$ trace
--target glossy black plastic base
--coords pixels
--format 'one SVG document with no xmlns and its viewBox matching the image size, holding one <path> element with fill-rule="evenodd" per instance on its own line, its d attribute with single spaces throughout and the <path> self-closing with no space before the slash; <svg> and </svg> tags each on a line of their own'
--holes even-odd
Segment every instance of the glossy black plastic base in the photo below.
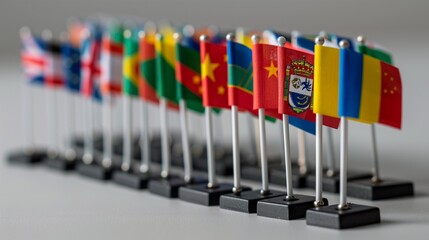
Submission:
<svg viewBox="0 0 429 240">
<path fill-rule="evenodd" d="M 8 154 L 7 157 L 8 162 L 12 164 L 31 164 L 40 163 L 46 156 L 46 151 L 41 149 L 36 149 L 32 150 L 28 149 L 29 150 L 20 150 L 14 151 Z"/>
<path fill-rule="evenodd" d="M 293 199 L 290 200 L 286 199 L 286 196 L 275 197 L 264 200 L 258 202 L 257 207 L 257 215 L 272 218 L 287 220 L 292 220 L 296 219 L 305 218 L 307 210 L 313 208 L 314 206 L 315 197 L 313 196 L 301 195 L 295 194 Z M 324 198 L 323 200 L 326 206 L 328 204 L 328 200 Z"/>
<path fill-rule="evenodd" d="M 326 171 L 324 171 L 324 174 L 322 183 L 323 187 L 323 191 L 329 192 L 332 193 L 339 193 L 339 186 L 340 184 L 339 173 L 337 173 L 332 176 L 328 176 L 326 175 Z M 347 177 L 348 181 L 360 179 L 364 179 L 372 176 L 373 175 L 369 172 L 349 171 L 347 172 L 348 176 Z M 310 188 L 315 188 L 315 180 L 316 182 L 315 174 L 316 173 L 312 172 L 308 174 L 307 179 L 307 187 Z"/>
<path fill-rule="evenodd" d="M 158 175 L 146 173 L 134 172 L 115 171 L 113 174 L 113 181 L 118 184 L 124 186 L 134 189 L 146 189 L 150 180 L 157 180 L 159 179 Z"/>
<path fill-rule="evenodd" d="M 208 188 L 206 184 L 194 184 L 196 185 L 191 185 L 180 187 L 179 192 L 179 198 L 184 201 L 207 206 L 215 206 L 219 205 L 219 200 L 222 195 L 227 194 L 232 192 L 233 185 L 229 184 L 219 184 L 213 188 Z"/>
<path fill-rule="evenodd" d="M 76 158 L 72 159 L 68 159 L 63 156 L 59 155 L 58 155 L 54 157 L 46 157 L 44 161 L 45 165 L 46 165 L 51 168 L 54 169 L 62 171 L 70 171 L 75 169 L 76 163 L 77 162 Z"/>
<path fill-rule="evenodd" d="M 261 195 L 259 190 L 252 191 L 244 191 L 239 194 L 232 193 L 230 194 L 222 195 L 220 199 L 220 208 L 236 211 L 247 213 L 257 213 L 257 203 L 262 200 L 275 197 L 282 196 L 286 196 L 285 192 L 270 190 L 270 193 L 266 195 Z"/>
<path fill-rule="evenodd" d="M 379 208 L 375 207 L 354 204 L 350 204 L 350 208 L 346 210 L 338 210 L 337 205 L 333 205 L 324 207 L 316 208 L 309 209 L 306 216 L 307 224 L 310 225 L 328 228 L 337 229 L 341 229 L 352 228 L 372 224 L 376 224 L 380 223 L 380 212 Z"/>
<path fill-rule="evenodd" d="M 414 196 L 414 189 L 413 182 L 409 181 L 390 179 L 383 179 L 383 181 L 377 183 L 373 183 L 370 179 L 362 179 L 348 182 L 348 195 L 353 197 L 370 200 L 377 200 L 395 198 L 409 196 Z"/>
<path fill-rule="evenodd" d="M 179 194 L 179 188 L 188 184 L 182 177 L 174 176 L 170 176 L 169 178 L 150 181 L 148 185 L 148 188 L 151 193 L 162 196 L 168 198 L 178 198 Z M 193 179 L 192 183 L 196 184 L 201 183 L 207 183 L 207 179 L 202 179 L 197 178 Z"/>
<path fill-rule="evenodd" d="M 96 163 L 90 164 L 78 163 L 76 167 L 77 172 L 81 175 L 84 176 L 95 179 L 102 180 L 109 180 L 112 178 L 113 168 L 106 168 Z"/>
</svg>

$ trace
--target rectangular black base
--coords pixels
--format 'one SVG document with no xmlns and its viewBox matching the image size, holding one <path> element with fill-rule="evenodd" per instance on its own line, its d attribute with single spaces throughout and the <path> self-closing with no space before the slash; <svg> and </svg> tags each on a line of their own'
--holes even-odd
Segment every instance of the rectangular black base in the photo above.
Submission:
<svg viewBox="0 0 429 240">
<path fill-rule="evenodd" d="M 149 181 L 152 180 L 158 179 L 160 177 L 155 177 L 155 175 L 153 174 L 147 174 L 130 172 L 116 171 L 113 174 L 113 181 L 118 184 L 131 188 L 136 189 L 143 189 L 147 188 Z"/>
<path fill-rule="evenodd" d="M 259 190 L 252 191 L 244 191 L 239 194 L 230 193 L 230 194 L 222 195 L 220 199 L 220 208 L 236 211 L 247 213 L 257 213 L 257 203 L 262 200 L 275 197 L 282 196 L 286 196 L 285 192 L 270 190 L 270 194 L 266 195 L 261 195 Z"/>
<path fill-rule="evenodd" d="M 413 183 L 409 181 L 389 179 L 385 179 L 378 183 L 374 183 L 369 179 L 362 179 L 348 182 L 348 195 L 353 197 L 370 200 L 377 200 L 395 198 L 409 196 L 414 196 L 414 188 Z"/>
<path fill-rule="evenodd" d="M 183 178 L 175 176 L 172 176 L 166 179 L 162 179 L 151 181 L 149 182 L 148 187 L 149 191 L 154 194 L 162 196 L 168 198 L 178 198 L 178 196 L 179 188 L 188 184 L 186 182 Z"/>
<path fill-rule="evenodd" d="M 44 161 L 45 165 L 51 168 L 62 171 L 70 171 L 75 169 L 76 163 L 76 159 L 70 160 L 69 160 L 64 157 L 60 156 L 55 156 L 57 157 L 46 157 Z"/>
<path fill-rule="evenodd" d="M 89 164 L 79 163 L 76 167 L 77 172 L 81 175 L 84 176 L 95 179 L 102 180 L 108 180 L 112 178 L 113 168 L 106 168 L 98 164 Z"/>
<path fill-rule="evenodd" d="M 326 175 L 326 171 L 324 171 L 323 182 L 322 180 L 323 191 L 324 191 L 332 193 L 339 193 L 339 188 L 340 182 L 339 177 L 339 173 L 337 173 L 333 176 L 330 176 L 332 177 Z M 367 178 L 372 176 L 373 175 L 369 172 L 349 171 L 348 170 L 348 175 L 347 177 L 348 181 Z M 307 187 L 310 188 L 315 188 L 315 183 L 316 179 L 315 174 L 316 173 L 312 172 L 308 174 L 307 179 Z"/>
<path fill-rule="evenodd" d="M 189 202 L 207 206 L 215 206 L 219 205 L 219 200 L 222 195 L 227 194 L 232 192 L 233 185 L 229 184 L 219 184 L 214 188 L 208 188 L 206 184 L 194 184 L 196 185 L 191 185 L 180 187 L 179 192 L 179 199 Z"/>
<path fill-rule="evenodd" d="M 324 207 L 308 209 L 306 217 L 307 223 L 309 225 L 337 229 L 341 229 L 352 228 L 371 224 L 375 224 L 380 223 L 380 212 L 379 208 L 375 207 L 354 204 L 350 204 L 350 208 L 346 210 L 338 210 L 337 205 L 333 205 Z"/>
<path fill-rule="evenodd" d="M 273 169 L 271 172 L 269 182 L 276 185 L 285 186 L 286 182 L 286 180 L 285 169 L 282 170 L 278 169 Z M 292 172 L 292 183 L 294 188 L 305 188 L 307 185 L 307 176 L 299 173 L 299 169 L 294 168 Z"/>
<path fill-rule="evenodd" d="M 301 195 L 295 194 L 293 200 L 286 200 L 286 196 L 275 197 L 264 200 L 258 202 L 257 207 L 257 215 L 260 216 L 279 219 L 288 220 L 292 220 L 296 219 L 305 218 L 307 210 L 313 208 L 314 206 L 315 197 L 313 196 Z M 328 200 L 324 198 L 323 200 L 325 205 L 328 205 Z"/>
<path fill-rule="evenodd" d="M 47 156 L 46 151 L 42 150 L 21 150 L 19 151 L 15 151 L 8 154 L 7 157 L 8 162 L 12 164 L 33 164 L 41 162 Z"/>
</svg>

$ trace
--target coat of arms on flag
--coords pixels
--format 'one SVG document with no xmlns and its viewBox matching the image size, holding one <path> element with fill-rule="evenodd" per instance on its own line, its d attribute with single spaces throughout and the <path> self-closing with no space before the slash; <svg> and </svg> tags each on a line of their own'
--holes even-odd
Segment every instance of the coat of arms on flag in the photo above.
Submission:
<svg viewBox="0 0 429 240">
<path fill-rule="evenodd" d="M 312 108 L 311 104 L 312 100 L 311 101 L 312 94 L 313 82 L 312 75 L 314 70 L 314 66 L 303 57 L 302 59 L 298 60 L 293 60 L 291 64 L 287 69 L 291 69 L 288 76 L 289 80 L 289 97 L 288 102 L 293 111 L 297 113 L 301 113 L 306 111 L 309 107 Z"/>
</svg>

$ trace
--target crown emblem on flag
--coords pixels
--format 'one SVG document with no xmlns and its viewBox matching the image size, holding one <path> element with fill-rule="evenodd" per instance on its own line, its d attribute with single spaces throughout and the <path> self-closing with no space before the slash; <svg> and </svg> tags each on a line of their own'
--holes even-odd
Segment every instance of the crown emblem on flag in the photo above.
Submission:
<svg viewBox="0 0 429 240">
<path fill-rule="evenodd" d="M 314 70 L 314 67 L 310 62 L 306 61 L 306 59 L 304 55 L 303 58 L 299 60 L 293 60 L 291 64 L 292 69 L 293 69 L 295 74 L 304 76 L 309 77 L 313 74 Z"/>
</svg>

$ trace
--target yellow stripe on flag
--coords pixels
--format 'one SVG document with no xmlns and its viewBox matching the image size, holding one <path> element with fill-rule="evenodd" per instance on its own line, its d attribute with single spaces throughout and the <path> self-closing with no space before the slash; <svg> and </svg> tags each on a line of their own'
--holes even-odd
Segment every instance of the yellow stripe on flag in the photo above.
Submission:
<svg viewBox="0 0 429 240">
<path fill-rule="evenodd" d="M 124 60 L 123 65 L 123 72 L 124 76 L 128 78 L 137 88 L 138 85 L 138 77 L 139 77 L 137 72 L 136 69 L 138 62 L 138 54 L 134 54 L 134 55 L 126 57 Z"/>
<path fill-rule="evenodd" d="M 339 87 L 339 49 L 317 45 L 315 47 L 315 53 L 314 92 L 314 112 L 322 115 L 334 117 L 338 117 L 338 109 Z"/>
<path fill-rule="evenodd" d="M 362 93 L 361 97 L 360 108 L 359 121 L 370 123 L 378 122 L 379 118 L 380 105 L 381 95 L 381 68 L 380 61 L 372 57 L 364 55 L 363 58 L 363 64 L 362 87 Z"/>
<path fill-rule="evenodd" d="M 170 40 L 170 36 L 162 36 L 164 37 L 160 40 L 161 39 L 156 39 L 155 44 L 155 48 L 157 53 L 162 55 L 162 56 L 167 62 L 170 66 L 174 68 L 175 64 L 176 55 L 175 44 L 174 40 Z"/>
</svg>

